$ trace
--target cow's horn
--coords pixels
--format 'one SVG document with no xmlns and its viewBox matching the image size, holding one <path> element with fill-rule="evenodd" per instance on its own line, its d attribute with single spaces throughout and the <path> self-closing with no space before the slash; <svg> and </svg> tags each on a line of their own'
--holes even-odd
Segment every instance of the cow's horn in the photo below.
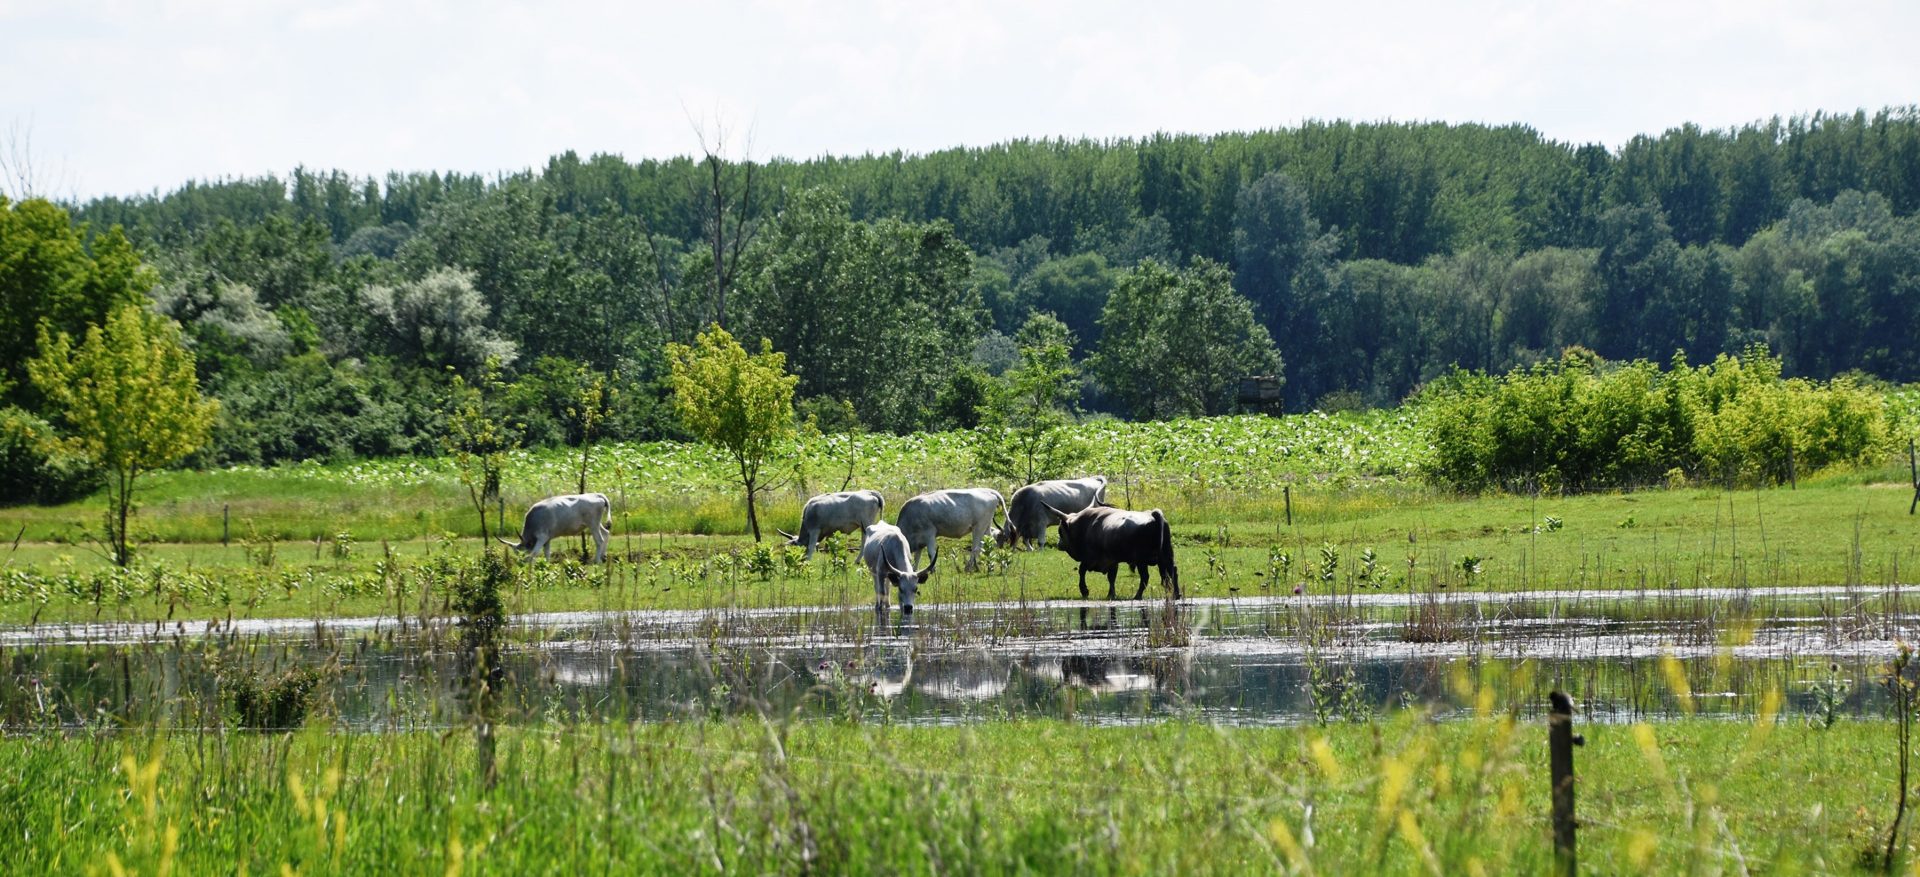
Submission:
<svg viewBox="0 0 1920 877">
<path fill-rule="evenodd" d="M 507 541 L 504 537 L 500 537 L 496 536 L 496 539 L 502 544 L 517 550 L 521 548 L 521 545 L 517 543 Z"/>
<path fill-rule="evenodd" d="M 938 558 L 930 558 L 929 564 L 921 570 L 915 573 L 916 580 L 922 581 L 933 572 Z"/>
<path fill-rule="evenodd" d="M 1051 506 L 1051 504 L 1041 503 L 1056 519 L 1064 520 L 1068 515 L 1068 513 L 1063 512 L 1058 509 Z"/>
<path fill-rule="evenodd" d="M 776 532 L 791 541 L 797 541 L 799 537 L 794 534 L 787 532 L 776 527 Z"/>
</svg>

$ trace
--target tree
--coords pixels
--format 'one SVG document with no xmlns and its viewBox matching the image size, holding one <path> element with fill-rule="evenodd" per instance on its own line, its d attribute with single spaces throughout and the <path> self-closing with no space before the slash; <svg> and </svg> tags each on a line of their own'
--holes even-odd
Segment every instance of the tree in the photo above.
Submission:
<svg viewBox="0 0 1920 877">
<path fill-rule="evenodd" d="M 0 196 L 0 403 L 30 405 L 36 401 L 22 396 L 27 384 L 26 362 L 37 352 L 37 338 L 43 324 L 55 334 L 82 335 L 88 327 L 102 324 L 118 307 L 144 302 L 144 292 L 155 284 L 154 271 L 142 265 L 133 246 L 117 226 L 89 242 L 87 226 L 73 226 L 65 209 L 43 199 L 30 199 L 15 204 Z"/>
<path fill-rule="evenodd" d="M 362 292 L 370 311 L 387 331 L 392 352 L 404 360 L 427 366 L 443 366 L 469 373 L 492 361 L 507 365 L 517 356 L 517 346 L 485 326 L 490 309 L 475 287 L 473 272 L 444 268 L 433 271 L 421 280 L 393 287 L 372 285 Z"/>
<path fill-rule="evenodd" d="M 1063 323 L 1048 313 L 1036 313 L 1029 318 L 1016 338 L 1020 353 L 1018 363 L 993 385 L 979 429 L 976 466 L 987 477 L 1016 480 L 1023 484 L 1063 476 L 1084 458 L 1084 450 L 1068 429 L 1070 407 L 1078 395 L 1078 371 L 1071 360 L 1072 334 Z"/>
<path fill-rule="evenodd" d="M 1140 418 L 1156 418 L 1221 414 L 1231 409 L 1239 376 L 1281 373 L 1281 359 L 1266 329 L 1255 320 L 1250 303 L 1232 290 L 1231 271 L 1217 262 L 1197 257 L 1187 268 L 1176 270 L 1149 259 L 1121 278 L 1101 315 L 1102 341 L 1089 366 L 1105 388 Z"/>
<path fill-rule="evenodd" d="M 504 509 L 501 502 L 501 476 L 507 453 L 517 444 L 510 431 L 493 410 L 493 400 L 501 391 L 497 362 L 488 360 L 474 385 L 469 385 L 463 376 L 456 374 L 451 381 L 446 408 L 446 432 L 442 440 L 444 450 L 453 457 L 460 480 L 466 486 L 479 518 L 483 552 L 492 551 L 493 534 L 488 525 L 488 507 L 491 503 L 496 509 L 495 529 L 504 533 Z"/>
<path fill-rule="evenodd" d="M 65 333 L 49 337 L 43 330 L 40 341 L 42 354 L 26 365 L 33 382 L 59 413 L 79 451 L 107 473 L 107 540 L 112 562 L 125 567 L 131 560 L 128 524 L 137 478 L 184 457 L 206 444 L 219 403 L 200 397 L 193 358 L 181 343 L 178 325 L 131 304 L 114 312 L 103 325 L 90 328 L 78 348 Z"/>
<path fill-rule="evenodd" d="M 793 434 L 792 398 L 798 378 L 786 373 L 786 354 L 775 352 L 769 340 L 762 338 L 759 354 L 750 354 L 724 329 L 717 325 L 696 337 L 694 345 L 668 344 L 675 407 L 689 431 L 700 441 L 719 448 L 733 458 L 746 501 L 749 528 L 757 542 L 761 537 L 755 505 L 757 493 L 767 488 L 762 482 L 763 467 L 779 442 Z"/>
</svg>

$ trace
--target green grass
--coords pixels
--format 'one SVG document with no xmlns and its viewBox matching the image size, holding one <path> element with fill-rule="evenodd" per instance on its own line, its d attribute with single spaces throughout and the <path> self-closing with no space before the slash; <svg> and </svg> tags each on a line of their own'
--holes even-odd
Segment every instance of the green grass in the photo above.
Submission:
<svg viewBox="0 0 1920 877">
<path fill-rule="evenodd" d="M 345 734 L 312 729 L 289 736 L 210 732 L 0 738 L 0 859 L 18 873 L 239 873 L 566 873 L 1409 873 L 1545 873 L 1550 862 L 1544 726 L 1497 717 L 1435 726 L 1418 720 L 1318 728 L 1226 729 L 1180 723 L 1099 729 L 1063 722 L 1006 722 L 943 728 L 737 721 L 502 729 L 495 740 L 491 791 L 472 731 Z M 1883 845 L 1894 793 L 1890 723 L 1846 721 L 1826 732 L 1795 724 L 1684 721 L 1643 728 L 1587 725 L 1578 755 L 1581 870 L 1587 873 L 1733 873 L 1736 863 L 1771 874 L 1851 873 L 1862 852 Z"/>
<path fill-rule="evenodd" d="M 1690 487 L 1567 497 L 1458 497 L 1409 485 L 1302 489 L 1291 493 L 1294 525 L 1285 524 L 1286 497 L 1252 491 L 1135 497 L 1134 507 L 1157 505 L 1173 520 L 1183 585 L 1195 597 L 1224 597 L 1373 588 L 1398 590 L 1686 587 L 1890 583 L 1920 565 L 1907 485 L 1890 469 L 1835 474 L 1790 488 L 1724 490 Z M 304 493 L 270 495 L 257 473 L 235 472 L 233 503 L 275 520 L 300 521 L 314 536 L 269 540 L 253 525 L 223 546 L 204 523 L 212 502 L 176 492 L 142 510 L 144 525 L 176 527 L 184 540 L 146 544 L 137 576 L 107 581 L 100 556 L 82 544 L 24 541 L 0 563 L 0 621 L 320 616 L 439 611 L 425 565 L 436 554 L 467 558 L 478 554 L 478 539 L 444 535 L 472 518 L 455 496 L 296 478 Z M 872 590 L 856 566 L 820 558 L 803 565 L 769 541 L 759 547 L 736 531 L 707 535 L 639 530 L 647 514 L 617 512 L 610 567 L 585 570 L 540 564 L 507 599 L 510 611 L 865 604 Z M 941 568 L 922 602 L 1078 598 L 1076 567 L 1058 550 L 995 556 L 991 572 L 962 573 L 963 542 L 945 540 Z M 711 491 L 685 500 L 738 530 L 741 514 L 725 495 Z M 798 516 L 798 494 L 790 493 L 769 504 L 767 521 L 790 525 Z M 6 514 L 24 522 L 61 511 L 11 509 Z M 1097 575 L 1088 583 L 1096 598 L 1106 594 Z M 396 521 L 436 521 L 411 530 Z M 436 517 L 418 503 L 442 502 Z M 1326 548 L 1338 558 L 1329 576 Z M 216 476 L 180 476 L 193 484 Z M 1122 597 L 1132 593 L 1123 573 Z"/>
</svg>

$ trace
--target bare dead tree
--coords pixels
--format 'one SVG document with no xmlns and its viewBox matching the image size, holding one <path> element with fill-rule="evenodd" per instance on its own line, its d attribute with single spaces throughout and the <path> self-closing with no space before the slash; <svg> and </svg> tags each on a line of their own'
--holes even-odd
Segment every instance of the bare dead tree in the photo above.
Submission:
<svg viewBox="0 0 1920 877">
<path fill-rule="evenodd" d="M 31 123 L 15 120 L 9 124 L 4 136 L 0 138 L 0 194 L 15 202 L 37 197 L 46 198 L 57 197 L 69 187 L 64 170 L 49 169 L 35 158 Z M 68 194 L 68 200 L 75 200 Z"/>
<path fill-rule="evenodd" d="M 704 241 L 711 249 L 714 277 L 707 293 L 707 322 L 727 327 L 727 296 L 737 277 L 744 256 L 758 231 L 755 179 L 757 167 L 751 157 L 751 136 L 747 137 L 737 161 L 728 157 L 728 131 L 723 122 L 715 122 L 710 134 L 704 125 L 695 124 L 695 132 L 703 157 L 699 165 L 705 172 L 695 185 L 694 200 L 699 207 Z"/>
</svg>

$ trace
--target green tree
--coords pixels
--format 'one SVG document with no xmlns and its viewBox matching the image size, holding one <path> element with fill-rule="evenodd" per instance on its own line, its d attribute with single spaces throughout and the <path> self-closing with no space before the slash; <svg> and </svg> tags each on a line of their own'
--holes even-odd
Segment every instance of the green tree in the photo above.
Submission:
<svg viewBox="0 0 1920 877">
<path fill-rule="evenodd" d="M 717 325 L 696 337 L 694 345 L 668 344 L 676 409 L 691 435 L 726 452 L 736 462 L 737 480 L 744 490 L 749 528 L 757 542 L 761 537 L 756 510 L 756 495 L 764 489 L 763 469 L 778 444 L 794 432 L 792 402 L 798 378 L 786 373 L 786 354 L 775 352 L 769 340 L 762 338 L 759 354 L 750 354 L 724 329 Z"/>
<path fill-rule="evenodd" d="M 28 199 L 15 204 L 0 196 L 0 403 L 31 405 L 37 401 L 21 395 L 28 387 L 26 364 L 36 353 L 38 337 L 43 325 L 54 334 L 82 335 L 88 327 L 104 323 L 108 315 L 122 306 L 144 302 L 144 292 L 155 284 L 154 271 L 142 265 L 132 245 L 116 226 L 89 242 L 87 226 L 73 226 L 65 209 L 43 199 Z"/>
<path fill-rule="evenodd" d="M 1187 268 L 1175 270 L 1150 259 L 1121 278 L 1101 315 L 1102 341 L 1089 366 L 1104 387 L 1136 416 L 1149 419 L 1220 414 L 1231 409 L 1239 376 L 1280 373 L 1281 359 L 1266 329 L 1255 320 L 1250 302 L 1233 291 L 1231 272 L 1220 263 L 1197 258 Z"/>
<path fill-rule="evenodd" d="M 50 336 L 42 330 L 39 346 L 44 353 L 26 364 L 34 384 L 60 414 L 75 447 L 108 474 L 107 542 L 112 562 L 125 567 L 131 560 L 128 522 L 138 476 L 183 458 L 206 443 L 219 404 L 199 394 L 193 357 L 182 345 L 178 326 L 135 305 L 116 310 L 102 326 L 91 327 L 78 347 L 66 333 Z"/>
<path fill-rule="evenodd" d="M 504 533 L 504 510 L 501 497 L 501 483 L 506 454 L 518 444 L 511 429 L 496 412 L 497 400 L 503 391 L 497 361 L 488 360 L 473 385 L 458 373 L 453 376 L 447 398 L 445 415 L 446 429 L 442 440 L 443 448 L 454 460 L 459 478 L 468 491 L 479 518 L 483 551 L 492 551 L 493 531 Z M 495 508 L 495 526 L 490 530 L 488 523 L 488 507 Z"/>
<path fill-rule="evenodd" d="M 987 477 L 1014 480 L 1023 484 L 1064 475 L 1083 460 L 1086 452 L 1069 430 L 1071 406 L 1078 395 L 1078 370 L 1071 360 L 1072 334 L 1065 324 L 1047 313 L 1034 313 L 1016 336 L 1020 359 L 992 387 L 978 428 L 980 440 L 976 447 L 976 467 Z"/>
</svg>

